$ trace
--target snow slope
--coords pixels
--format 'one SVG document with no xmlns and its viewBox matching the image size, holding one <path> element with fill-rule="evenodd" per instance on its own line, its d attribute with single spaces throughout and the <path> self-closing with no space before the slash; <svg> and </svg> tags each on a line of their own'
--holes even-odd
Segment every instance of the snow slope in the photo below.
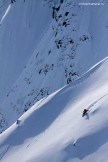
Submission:
<svg viewBox="0 0 108 162">
<path fill-rule="evenodd" d="M 18 119 L 20 123 L 18 125 L 15 123 L 3 133 L 0 136 L 0 162 L 19 162 L 19 157 L 22 162 L 79 162 L 79 161 L 86 162 L 91 162 L 91 160 L 97 162 L 107 162 L 108 138 L 107 133 L 108 135 L 108 75 L 107 70 L 108 68 L 108 57 L 103 60 L 94 66 L 77 80 L 52 94 L 36 103 L 35 105 L 22 116 Z M 82 112 L 84 108 L 88 108 L 89 112 L 87 116 L 82 117 Z"/>
<path fill-rule="evenodd" d="M 16 80 L 17 80 L 25 65 L 28 60 L 33 53 L 43 34 L 46 30 L 51 20 L 51 12 L 48 5 L 44 6 L 43 0 L 25 0 L 27 1 L 21 0 L 16 0 L 16 2 L 12 4 L 10 4 L 10 0 L 1 0 L 0 3 L 0 102 L 1 102 L 6 94 L 10 89 Z"/>
<path fill-rule="evenodd" d="M 4 32 L 3 37 L 5 40 L 3 50 L 5 49 L 7 54 L 3 54 L 2 50 L 0 53 L 2 60 L 0 66 L 6 66 L 2 68 L 2 78 L 0 81 L 4 84 L 0 84 L 2 90 L 5 92 L 5 87 L 10 85 L 6 82 L 10 82 L 16 81 L 4 98 L 2 103 L 0 105 L 0 121 L 1 131 L 9 127 L 18 118 L 33 105 L 38 101 L 43 98 L 47 96 L 60 88 L 72 82 L 82 74 L 88 70 L 89 68 L 108 55 L 108 49 L 107 45 L 108 39 L 107 34 L 108 36 L 108 6 L 107 1 L 103 1 L 105 5 L 95 6 L 80 6 L 79 4 L 80 0 L 73 0 L 56 1 L 56 4 L 48 0 L 44 1 L 42 0 L 42 5 L 40 1 L 32 0 L 33 1 L 26 0 L 25 3 L 21 0 L 19 0 L 12 6 L 9 12 L 3 21 L 2 27 Z M 13 41 L 12 40 L 8 48 L 8 43 L 10 39 L 9 33 L 6 26 L 5 22 L 9 22 L 9 30 L 13 31 L 16 36 L 16 27 L 19 32 L 20 29 L 20 35 L 18 32 L 18 39 L 14 38 L 15 48 L 11 49 Z M 16 79 L 16 75 L 18 76 L 25 61 L 25 58 L 29 57 L 31 56 L 27 64 L 25 64 L 24 68 L 17 81 Z M 13 26 L 11 17 L 17 12 L 18 19 L 15 19 L 15 25 Z M 44 25 L 46 27 L 42 30 L 44 33 L 40 39 L 41 27 L 43 28 Z M 13 52 L 9 50 L 14 50 L 11 59 L 7 51 Z M 23 44 L 21 40 L 26 40 L 25 45 Z M 37 14 L 36 21 L 34 21 L 36 13 Z M 41 20 L 39 25 L 37 28 L 37 23 Z M 52 10 L 54 6 L 57 10 Z M 46 19 L 46 21 L 44 23 L 42 19 Z M 44 7 L 41 9 L 43 3 L 44 3 Z M 21 22 L 19 28 L 18 26 L 19 22 Z M 38 37 L 40 41 L 36 41 Z M 22 55 L 19 58 L 19 53 Z M 19 7 L 21 12 L 19 14 Z M 37 33 L 40 34 L 36 37 Z M 9 69 L 8 65 L 11 66 Z M 88 2 L 90 0 L 85 0 Z M 50 9 L 47 7 L 50 6 Z M 46 32 L 43 30 L 46 29 Z"/>
</svg>

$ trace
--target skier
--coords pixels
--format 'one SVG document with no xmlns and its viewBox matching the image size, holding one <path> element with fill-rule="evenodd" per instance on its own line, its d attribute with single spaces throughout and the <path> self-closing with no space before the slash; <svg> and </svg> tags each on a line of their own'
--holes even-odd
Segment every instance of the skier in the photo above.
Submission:
<svg viewBox="0 0 108 162">
<path fill-rule="evenodd" d="M 88 110 L 89 109 L 84 109 L 82 115 L 83 118 L 86 114 L 87 116 Z"/>
</svg>

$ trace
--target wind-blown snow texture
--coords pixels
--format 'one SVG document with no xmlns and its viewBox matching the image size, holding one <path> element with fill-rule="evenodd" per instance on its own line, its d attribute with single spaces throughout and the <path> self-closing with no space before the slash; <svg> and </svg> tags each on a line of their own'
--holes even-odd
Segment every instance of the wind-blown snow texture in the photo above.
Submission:
<svg viewBox="0 0 108 162">
<path fill-rule="evenodd" d="M 0 162 L 19 162 L 18 156 L 20 157 L 22 162 L 60 162 L 80 162 L 78 161 L 86 162 L 90 162 L 91 160 L 97 162 L 107 162 L 108 138 L 108 89 L 108 75 L 107 71 L 108 67 L 108 57 L 96 65 L 78 79 L 69 85 L 59 90 L 38 102 L 31 109 L 18 119 L 19 124 L 14 123 L 10 128 L 0 135 Z M 89 109 L 88 115 L 82 118 L 82 112 L 84 108 Z"/>
</svg>

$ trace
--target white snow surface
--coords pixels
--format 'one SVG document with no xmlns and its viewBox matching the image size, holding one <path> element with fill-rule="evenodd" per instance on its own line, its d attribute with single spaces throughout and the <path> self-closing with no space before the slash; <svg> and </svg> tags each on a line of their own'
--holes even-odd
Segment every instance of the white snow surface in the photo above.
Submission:
<svg viewBox="0 0 108 162">
<path fill-rule="evenodd" d="M 108 57 L 103 60 L 94 66 L 88 71 L 83 75 L 75 81 L 69 85 L 62 88 L 36 103 L 35 105 L 22 116 L 17 120 L 19 120 L 19 124 L 14 123 L 14 124 L 0 135 L 0 161 L 3 162 L 49 162 L 88 162 L 108 162 L 108 155 L 107 157 L 108 150 L 108 75 L 107 71 L 108 67 Z M 82 118 L 82 112 L 84 108 L 89 109 L 88 115 Z"/>
<path fill-rule="evenodd" d="M 18 0 L 12 4 L 9 11 L 9 1 L 4 1 L 6 2 L 4 7 L 1 11 L 1 21 L 3 17 L 4 18 L 0 27 L 0 75 L 1 73 L 0 82 L 0 94 L 1 98 L 0 111 L 0 130 L 3 131 L 16 121 L 19 117 L 33 105 L 38 101 L 61 88 L 67 84 L 72 82 L 84 73 L 91 67 L 98 62 L 108 56 L 108 44 L 107 46 L 108 38 L 108 5 L 107 0 L 101 0 L 97 2 L 104 2 L 104 5 L 94 6 L 80 6 L 79 3 L 82 0 L 64 0 L 62 4 L 60 1 L 55 1 L 55 4 L 48 0 L 25 0 L 25 2 L 22 0 Z M 52 11 L 52 7 L 59 7 L 59 10 L 54 12 L 54 16 Z M 89 3 L 89 0 L 85 1 Z"/>
</svg>

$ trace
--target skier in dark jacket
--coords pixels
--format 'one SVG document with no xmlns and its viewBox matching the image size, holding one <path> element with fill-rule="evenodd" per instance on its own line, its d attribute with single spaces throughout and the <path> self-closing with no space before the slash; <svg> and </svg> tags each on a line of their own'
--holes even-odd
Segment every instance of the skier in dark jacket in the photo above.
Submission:
<svg viewBox="0 0 108 162">
<path fill-rule="evenodd" d="M 83 112 L 82 116 L 83 118 L 86 114 L 87 116 L 88 110 L 89 109 L 84 109 Z"/>
</svg>

